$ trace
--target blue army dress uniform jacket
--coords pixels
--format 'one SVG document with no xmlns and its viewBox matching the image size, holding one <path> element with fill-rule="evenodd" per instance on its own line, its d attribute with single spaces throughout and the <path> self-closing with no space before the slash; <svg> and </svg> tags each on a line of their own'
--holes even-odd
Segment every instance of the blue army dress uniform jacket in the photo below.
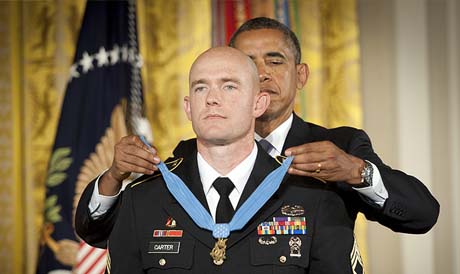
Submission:
<svg viewBox="0 0 460 274">
<path fill-rule="evenodd" d="M 262 274 L 273 273 L 362 273 L 361 260 L 354 241 L 353 227 L 342 199 L 333 191 L 327 190 L 325 184 L 312 178 L 301 177 L 286 175 L 279 189 L 242 230 L 232 232 L 227 242 L 226 259 L 221 266 L 214 265 L 210 253 L 216 242 L 211 232 L 198 227 L 168 191 L 161 175 L 143 177 L 127 186 L 123 194 L 118 216 L 108 242 L 109 258 L 108 273 L 258 273 Z M 186 153 L 186 157 L 176 159 L 169 166 L 172 171 L 181 178 L 202 204 L 207 208 L 207 203 L 200 179 L 196 158 L 195 140 L 187 141 L 187 147 L 195 149 Z M 260 148 L 258 153 L 254 168 L 242 194 L 238 207 L 243 203 L 269 173 L 280 165 Z M 305 219 L 305 234 L 278 234 L 274 231 L 262 232 L 261 224 L 285 217 Z"/>
</svg>

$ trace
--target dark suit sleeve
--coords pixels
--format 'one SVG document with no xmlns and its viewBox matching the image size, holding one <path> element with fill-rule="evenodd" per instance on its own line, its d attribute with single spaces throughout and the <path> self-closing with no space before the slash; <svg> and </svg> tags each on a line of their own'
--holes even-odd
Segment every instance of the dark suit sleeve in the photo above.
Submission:
<svg viewBox="0 0 460 274">
<path fill-rule="evenodd" d="M 136 219 L 135 215 L 131 189 L 128 186 L 123 195 L 118 217 L 108 240 L 108 250 L 109 254 L 108 267 L 111 270 L 107 272 L 113 274 L 122 273 L 128 273 L 132 274 L 143 273 L 143 269 L 136 231 Z"/>
<path fill-rule="evenodd" d="M 373 150 L 370 139 L 364 131 L 350 128 L 344 128 L 345 131 L 352 131 L 352 137 L 347 145 L 347 153 L 369 161 L 376 165 L 381 175 L 384 185 L 388 192 L 389 196 L 384 205 L 383 209 L 376 209 L 374 204 L 366 198 L 361 196 L 362 203 L 365 207 L 360 210 L 365 214 L 368 219 L 377 221 L 396 232 L 415 233 L 424 233 L 430 230 L 436 222 L 439 214 L 439 204 L 423 183 L 416 178 L 394 169 L 384 164 L 377 154 Z"/>
<path fill-rule="evenodd" d="M 314 227 L 314 233 L 312 237 L 311 257 L 309 271 L 310 274 L 331 274 L 338 273 L 342 274 L 355 273 L 363 273 L 361 260 L 358 250 L 357 256 L 352 256 L 354 244 L 354 223 L 353 219 L 349 217 L 344 202 L 340 196 L 333 191 L 324 191 L 323 197 L 318 208 L 316 223 L 312 224 Z"/>
<path fill-rule="evenodd" d="M 105 249 L 107 240 L 116 220 L 119 208 L 119 201 L 122 199 L 119 196 L 116 202 L 106 213 L 95 220 L 91 218 L 88 206 L 95 186 L 95 180 L 93 180 L 84 190 L 79 200 L 75 216 L 75 229 L 77 234 L 87 243 L 93 246 Z"/>
<path fill-rule="evenodd" d="M 416 233 L 427 233 L 435 224 L 439 215 L 439 204 L 426 187 L 416 178 L 408 175 L 400 171 L 387 168 L 379 168 L 384 184 L 389 194 L 389 196 L 384 205 L 383 209 L 379 215 L 367 217 L 370 219 L 375 220 L 397 232 Z"/>
</svg>

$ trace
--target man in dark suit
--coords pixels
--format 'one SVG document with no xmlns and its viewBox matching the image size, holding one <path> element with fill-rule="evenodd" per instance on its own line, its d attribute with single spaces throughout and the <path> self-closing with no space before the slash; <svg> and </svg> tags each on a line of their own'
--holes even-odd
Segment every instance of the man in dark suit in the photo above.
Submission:
<svg viewBox="0 0 460 274">
<path fill-rule="evenodd" d="M 329 130 L 317 125 L 305 122 L 293 113 L 296 92 L 306 84 L 309 72 L 307 64 L 301 62 L 300 45 L 294 33 L 281 23 L 271 19 L 262 17 L 248 20 L 232 35 L 230 45 L 246 53 L 255 63 L 258 68 L 261 90 L 270 93 L 271 101 L 269 108 L 256 122 L 256 140 L 267 139 L 274 147 L 271 155 L 282 153 L 295 156 L 292 168 L 289 172 L 296 175 L 313 176 L 325 180 L 342 195 L 350 212 L 351 219 L 355 219 L 357 212 L 362 211 L 369 220 L 375 220 L 397 232 L 416 233 L 425 233 L 436 223 L 439 212 L 439 204 L 423 184 L 415 178 L 386 166 L 373 150 L 369 137 L 364 131 L 348 127 L 342 127 Z"/>
<path fill-rule="evenodd" d="M 313 176 L 325 180 L 330 188 L 341 196 L 349 212 L 350 221 L 354 223 L 357 212 L 363 212 L 368 219 L 376 221 L 397 232 L 414 233 L 425 233 L 436 223 L 439 212 L 439 204 L 423 184 L 415 178 L 385 165 L 373 150 L 369 138 L 362 130 L 346 127 L 327 129 L 314 124 L 305 122 L 293 113 L 295 94 L 305 85 L 308 78 L 308 68 L 306 64 L 301 63 L 300 48 L 297 38 L 286 26 L 274 20 L 266 18 L 255 18 L 242 25 L 233 36 L 230 45 L 242 51 L 252 58 L 258 68 L 261 90 L 270 93 L 271 102 L 267 112 L 256 120 L 256 140 L 265 139 L 272 144 L 268 148 L 270 155 L 283 154 L 296 156 L 289 173 L 304 176 Z M 79 235 L 88 242 L 94 244 L 106 240 L 117 214 L 115 205 L 119 199 L 114 195 L 119 193 L 122 181 L 132 172 L 151 174 L 157 170 L 155 166 L 160 160 L 154 156 L 155 151 L 145 146 L 138 138 L 132 136 L 122 140 L 117 146 L 115 154 L 114 165 L 96 183 L 92 182 L 81 197 L 76 219 L 76 229 Z M 99 198 L 110 199 L 109 204 Z M 174 152 L 179 153 L 181 149 L 180 145 Z"/>
<path fill-rule="evenodd" d="M 250 216 L 244 224 L 222 240 L 224 255 L 213 255 L 217 240 L 212 237 L 216 231 L 205 230 L 192 211 L 188 211 L 186 203 L 176 196 L 171 186 L 165 187 L 168 180 L 164 170 L 159 175 L 147 175 L 128 185 L 124 192 L 117 219 L 108 241 L 108 273 L 157 273 L 160 269 L 164 273 L 338 273 L 359 273 L 363 270 L 353 237 L 353 224 L 349 221 L 343 201 L 335 192 L 327 189 L 326 185 L 316 179 L 289 175 L 285 177 L 287 166 L 282 176 L 269 182 L 285 180 L 272 197 L 264 191 L 259 195 L 267 195 L 268 201 Z M 168 168 L 181 179 L 198 201 L 196 207 L 203 204 L 205 214 L 210 214 L 216 223 L 230 223 L 231 228 L 234 208 L 246 214 L 252 211 L 243 209 L 245 203 L 257 205 L 255 190 L 265 183 L 265 178 L 272 178 L 267 175 L 281 166 L 254 142 L 255 119 L 264 113 L 269 103 L 269 94 L 260 91 L 256 69 L 253 63 L 247 56 L 235 49 L 227 47 L 212 48 L 199 56 L 192 66 L 189 77 L 190 93 L 184 100 L 184 108 L 198 138 L 180 144 L 182 156 L 168 161 Z M 229 186 L 228 192 L 224 193 L 222 179 Z"/>
</svg>

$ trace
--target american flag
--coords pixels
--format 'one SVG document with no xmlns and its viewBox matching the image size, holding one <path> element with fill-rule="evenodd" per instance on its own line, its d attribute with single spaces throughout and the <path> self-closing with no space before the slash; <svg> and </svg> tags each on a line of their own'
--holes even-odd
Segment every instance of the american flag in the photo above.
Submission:
<svg viewBox="0 0 460 274">
<path fill-rule="evenodd" d="M 107 251 L 106 249 L 102 249 L 93 247 L 89 245 L 82 241 L 81 240 L 77 257 L 77 262 L 75 266 L 75 274 L 87 274 L 92 273 L 97 274 L 104 273 L 106 267 Z"/>
<path fill-rule="evenodd" d="M 122 136 L 128 133 L 138 133 L 137 121 L 142 120 L 143 99 L 140 72 L 142 61 L 138 49 L 136 22 L 136 9 L 134 0 L 124 1 L 88 1 L 86 7 L 79 36 L 77 47 L 66 90 L 51 159 L 48 166 L 45 223 L 37 273 L 73 273 L 103 273 L 106 262 L 106 250 L 96 249 L 77 239 L 73 226 L 73 219 L 75 204 L 82 190 L 95 174 L 110 165 L 113 153 L 113 144 Z"/>
</svg>

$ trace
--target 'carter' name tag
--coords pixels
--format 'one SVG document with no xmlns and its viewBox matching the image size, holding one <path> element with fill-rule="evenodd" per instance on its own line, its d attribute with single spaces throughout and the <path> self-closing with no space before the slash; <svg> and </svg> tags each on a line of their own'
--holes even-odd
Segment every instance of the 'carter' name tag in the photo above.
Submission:
<svg viewBox="0 0 460 274">
<path fill-rule="evenodd" d="M 148 254 L 149 253 L 179 253 L 180 246 L 180 242 L 149 242 Z"/>
</svg>

